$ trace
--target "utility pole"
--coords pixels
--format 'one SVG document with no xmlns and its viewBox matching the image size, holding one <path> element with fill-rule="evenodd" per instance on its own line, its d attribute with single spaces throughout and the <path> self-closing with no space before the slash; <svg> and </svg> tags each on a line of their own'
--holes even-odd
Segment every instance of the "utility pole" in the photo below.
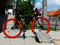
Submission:
<svg viewBox="0 0 60 45">
<path fill-rule="evenodd" d="M 22 2 L 27 1 L 29 0 L 22 0 Z"/>
<path fill-rule="evenodd" d="M 44 29 L 44 24 L 43 17 L 47 17 L 47 0 L 43 0 L 42 3 L 42 21 L 43 27 Z"/>
<path fill-rule="evenodd" d="M 36 0 L 33 0 L 33 6 L 35 2 L 35 1 Z"/>
<path fill-rule="evenodd" d="M 16 11 L 15 12 L 16 7 L 16 1 L 18 0 L 14 0 L 13 11 L 14 9 L 14 15 L 16 15 L 16 12 L 15 14 Z"/>
<path fill-rule="evenodd" d="M 47 15 L 47 0 L 43 0 L 42 3 L 42 16 L 46 17 Z"/>
</svg>

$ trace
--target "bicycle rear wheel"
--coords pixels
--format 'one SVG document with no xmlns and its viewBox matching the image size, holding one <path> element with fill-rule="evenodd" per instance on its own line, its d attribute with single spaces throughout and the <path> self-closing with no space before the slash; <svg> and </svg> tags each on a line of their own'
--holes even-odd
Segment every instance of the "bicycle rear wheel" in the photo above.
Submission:
<svg viewBox="0 0 60 45">
<path fill-rule="evenodd" d="M 15 38 L 19 37 L 20 34 L 21 36 L 22 30 L 22 26 L 21 22 L 16 20 L 17 19 L 9 19 L 5 21 L 2 27 L 2 30 L 5 36 L 9 38 Z M 16 31 L 19 31 L 14 29 L 13 31 L 11 28 L 13 26 L 13 22 L 16 21 L 17 21 L 17 23 L 19 26 L 20 27 L 19 32 L 16 33 Z M 9 33 L 9 31 L 10 31 L 10 32 Z"/>
<path fill-rule="evenodd" d="M 40 28 L 42 28 L 43 31 L 43 28 L 42 25 L 40 25 L 41 24 L 41 20 L 45 21 L 47 25 L 47 29 L 45 29 L 46 30 L 46 34 L 48 34 L 50 32 L 50 23 L 49 20 L 45 18 L 44 17 L 42 18 L 42 17 L 38 17 L 38 19 L 36 20 L 36 18 L 32 20 L 32 23 L 31 23 L 31 29 L 34 34 L 36 34 L 36 32 L 37 30 L 41 30 Z M 38 28 L 35 28 L 38 27 Z M 36 29 L 38 29 L 36 30 Z M 38 20 L 38 21 L 37 20 Z M 37 22 L 37 23 L 36 23 Z"/>
</svg>

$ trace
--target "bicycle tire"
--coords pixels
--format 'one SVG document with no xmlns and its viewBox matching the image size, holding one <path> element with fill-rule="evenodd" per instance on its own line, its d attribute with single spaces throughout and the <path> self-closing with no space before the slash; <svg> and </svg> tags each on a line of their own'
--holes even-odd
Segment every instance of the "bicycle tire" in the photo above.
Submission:
<svg viewBox="0 0 60 45">
<path fill-rule="evenodd" d="M 18 21 L 16 20 L 18 19 L 12 18 L 14 19 L 9 19 L 5 21 L 2 27 L 2 31 L 6 37 L 11 38 L 15 38 L 19 37 L 19 36 L 22 32 L 21 28 L 22 30 L 22 25 L 20 21 Z M 19 25 L 21 29 L 20 30 L 16 35 L 12 36 L 6 33 L 8 32 L 5 31 L 5 27 L 6 25 L 9 21 L 17 21 L 18 24 L 19 24 Z"/>
<path fill-rule="evenodd" d="M 48 29 L 47 29 L 46 33 L 47 35 L 50 31 L 50 24 L 49 20 L 44 17 L 42 18 L 43 17 L 38 17 L 38 19 L 42 19 L 46 21 L 48 25 Z M 31 27 L 30 27 L 33 33 L 36 34 L 36 32 L 34 30 L 34 23 L 36 20 L 36 18 L 32 20 Z"/>
</svg>

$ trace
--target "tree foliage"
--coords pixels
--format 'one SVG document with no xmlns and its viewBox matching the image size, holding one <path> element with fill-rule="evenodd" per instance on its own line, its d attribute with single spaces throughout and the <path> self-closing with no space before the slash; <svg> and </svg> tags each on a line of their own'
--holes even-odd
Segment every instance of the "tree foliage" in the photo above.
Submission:
<svg viewBox="0 0 60 45">
<path fill-rule="evenodd" d="M 21 2 L 21 0 L 17 0 L 16 5 L 17 3 L 17 8 L 19 8 L 22 12 L 23 15 L 28 14 L 32 14 L 33 12 L 33 5 L 30 4 L 32 3 L 25 1 Z"/>
</svg>

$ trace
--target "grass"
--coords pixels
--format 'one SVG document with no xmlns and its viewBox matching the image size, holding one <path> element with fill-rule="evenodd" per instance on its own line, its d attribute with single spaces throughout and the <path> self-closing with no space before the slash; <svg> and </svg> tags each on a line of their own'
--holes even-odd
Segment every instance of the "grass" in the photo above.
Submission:
<svg viewBox="0 0 60 45">
<path fill-rule="evenodd" d="M 51 27 L 50 29 L 54 31 L 55 31 L 59 30 L 60 30 L 60 29 L 56 28 L 57 29 L 55 30 L 55 28 Z"/>
<path fill-rule="evenodd" d="M 56 30 L 55 29 L 54 27 L 50 27 L 51 32 L 52 31 L 60 30 L 60 29 L 56 28 Z M 27 28 L 29 31 L 30 27 L 29 24 Z M 18 24 L 16 28 L 19 29 L 20 28 Z M 47 30 L 47 28 L 44 28 L 44 30 Z M 38 26 L 38 28 L 39 28 L 39 27 Z"/>
<path fill-rule="evenodd" d="M 55 30 L 55 28 L 53 27 L 50 28 L 51 31 L 55 31 L 59 30 L 60 30 L 60 29 L 56 28 L 57 29 Z M 45 30 L 47 29 L 46 27 Z"/>
</svg>

